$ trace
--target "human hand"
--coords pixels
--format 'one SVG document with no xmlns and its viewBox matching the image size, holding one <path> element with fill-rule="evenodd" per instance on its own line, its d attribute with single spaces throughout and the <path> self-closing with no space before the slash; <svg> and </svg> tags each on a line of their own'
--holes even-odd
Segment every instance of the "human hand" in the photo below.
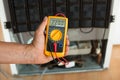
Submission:
<svg viewBox="0 0 120 80">
<path fill-rule="evenodd" d="M 35 33 L 35 35 L 33 41 L 29 46 L 30 46 L 30 51 L 32 51 L 32 55 L 34 59 L 34 62 L 32 63 L 37 64 L 43 64 L 48 62 L 52 60 L 52 57 L 49 57 L 44 54 L 44 50 L 45 38 L 44 31 L 47 24 L 47 17 L 45 17 L 43 21 L 39 26 Z M 66 38 L 67 43 L 66 41 L 66 50 L 65 54 L 66 56 L 69 50 L 69 46 L 68 48 L 69 44 L 68 35 Z"/>
</svg>

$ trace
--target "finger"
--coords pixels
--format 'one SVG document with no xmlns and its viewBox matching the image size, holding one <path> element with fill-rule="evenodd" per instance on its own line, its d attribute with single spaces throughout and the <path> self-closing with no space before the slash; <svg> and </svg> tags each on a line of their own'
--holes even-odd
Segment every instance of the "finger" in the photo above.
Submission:
<svg viewBox="0 0 120 80">
<path fill-rule="evenodd" d="M 49 62 L 53 60 L 53 58 L 51 57 L 47 57 L 47 62 Z"/>
<path fill-rule="evenodd" d="M 66 45 L 69 46 L 70 44 L 70 42 L 68 38 L 68 34 L 66 37 Z"/>
<path fill-rule="evenodd" d="M 69 46 L 70 44 L 70 42 L 67 38 L 66 42 L 67 40 L 66 45 Z"/>
<path fill-rule="evenodd" d="M 52 57 L 48 57 L 49 62 L 50 61 L 54 59 Z"/>
<path fill-rule="evenodd" d="M 46 56 L 42 62 L 40 60 L 40 64 L 44 64 L 49 62 L 53 60 L 53 58 L 51 57 Z"/>
<path fill-rule="evenodd" d="M 69 47 L 67 46 L 66 45 L 65 55 L 67 55 L 69 51 Z"/>
<path fill-rule="evenodd" d="M 65 51 L 65 55 L 67 55 L 69 50 L 69 46 L 70 42 L 69 43 L 68 34 L 66 37 L 66 46 L 64 47 L 66 47 Z"/>
<path fill-rule="evenodd" d="M 42 22 L 39 26 L 37 30 L 38 31 L 43 33 L 47 24 L 47 17 L 44 17 L 44 18 Z"/>
</svg>

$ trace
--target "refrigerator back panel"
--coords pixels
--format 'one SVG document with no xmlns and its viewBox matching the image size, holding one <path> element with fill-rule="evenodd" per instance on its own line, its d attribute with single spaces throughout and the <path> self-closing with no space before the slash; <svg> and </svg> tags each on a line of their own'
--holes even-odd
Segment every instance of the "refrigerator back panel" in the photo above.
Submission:
<svg viewBox="0 0 120 80">
<path fill-rule="evenodd" d="M 111 4 L 111 0 L 8 0 L 9 7 L 10 11 L 11 19 L 11 24 L 14 32 L 22 32 L 31 31 L 35 31 L 38 26 L 41 22 L 45 15 L 46 16 L 51 15 L 55 15 L 57 13 L 64 13 L 69 19 L 69 28 L 88 28 L 92 27 L 103 28 L 108 28 L 110 20 L 110 14 Z"/>
</svg>

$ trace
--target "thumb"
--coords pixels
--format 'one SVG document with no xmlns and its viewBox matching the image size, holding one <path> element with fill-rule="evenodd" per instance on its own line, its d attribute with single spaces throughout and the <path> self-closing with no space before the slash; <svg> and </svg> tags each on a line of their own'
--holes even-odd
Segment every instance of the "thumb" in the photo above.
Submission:
<svg viewBox="0 0 120 80">
<path fill-rule="evenodd" d="M 43 33 L 47 24 L 47 17 L 44 17 L 44 18 L 42 22 L 39 26 L 37 30 L 38 32 Z"/>
</svg>

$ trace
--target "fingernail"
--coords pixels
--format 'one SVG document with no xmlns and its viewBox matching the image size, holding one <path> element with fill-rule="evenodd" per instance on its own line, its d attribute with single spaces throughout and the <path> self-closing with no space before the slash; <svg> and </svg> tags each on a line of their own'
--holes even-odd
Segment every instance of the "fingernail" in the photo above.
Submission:
<svg viewBox="0 0 120 80">
<path fill-rule="evenodd" d="M 47 18 L 47 16 L 45 16 L 43 20 L 45 21 Z"/>
</svg>

